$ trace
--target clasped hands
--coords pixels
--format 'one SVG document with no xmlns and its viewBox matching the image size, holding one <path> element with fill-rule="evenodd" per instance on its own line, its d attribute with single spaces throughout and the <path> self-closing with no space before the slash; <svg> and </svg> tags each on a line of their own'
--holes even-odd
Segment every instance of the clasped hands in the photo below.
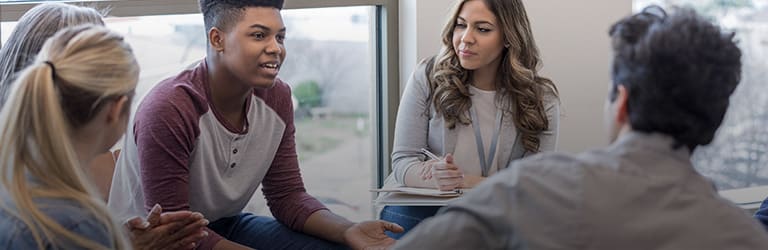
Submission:
<svg viewBox="0 0 768 250">
<path fill-rule="evenodd" d="M 448 191 L 463 187 L 464 181 L 464 174 L 454 163 L 453 155 L 449 153 L 442 160 L 430 160 L 423 163 L 419 173 L 422 180 L 430 180 L 436 188 L 442 191 Z"/>
<path fill-rule="evenodd" d="M 147 217 L 146 221 L 139 217 L 134 217 L 125 221 L 124 226 L 129 233 L 132 245 L 136 249 L 192 249 L 196 248 L 199 241 L 208 236 L 208 232 L 204 231 L 209 222 L 199 212 L 183 211 L 178 211 L 162 213 L 162 207 L 158 204 L 152 208 Z"/>
</svg>

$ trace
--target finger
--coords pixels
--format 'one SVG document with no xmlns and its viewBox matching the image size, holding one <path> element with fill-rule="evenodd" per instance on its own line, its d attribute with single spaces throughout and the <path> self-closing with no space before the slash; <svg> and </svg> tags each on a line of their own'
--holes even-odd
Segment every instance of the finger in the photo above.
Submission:
<svg viewBox="0 0 768 250">
<path fill-rule="evenodd" d="M 439 171 L 436 171 L 433 175 L 438 179 L 446 179 L 459 178 L 463 178 L 464 175 L 463 172 L 452 170 L 443 170 Z"/>
<path fill-rule="evenodd" d="M 459 180 L 448 180 L 438 183 L 439 187 L 438 188 L 442 191 L 449 191 L 453 190 L 459 186 L 462 182 Z"/>
<path fill-rule="evenodd" d="M 425 178 L 427 179 L 431 179 L 432 177 L 432 173 L 433 169 L 434 169 L 432 165 L 431 164 L 427 170 L 426 172 L 425 170 Z"/>
<path fill-rule="evenodd" d="M 123 223 L 123 224 L 128 231 L 141 230 L 145 229 L 149 227 L 149 223 L 145 221 L 140 217 L 136 216 L 130 218 Z"/>
<path fill-rule="evenodd" d="M 194 212 L 188 211 L 175 211 L 171 212 L 166 212 L 161 215 L 160 225 L 161 224 L 167 224 L 172 222 L 189 220 L 191 218 L 195 218 L 194 220 L 202 219 L 203 218 L 202 214 Z"/>
<path fill-rule="evenodd" d="M 448 186 L 457 187 L 462 183 L 460 179 L 446 179 L 448 180 L 444 180 L 437 183 L 440 186 Z"/>
<path fill-rule="evenodd" d="M 166 238 L 173 241 L 177 241 L 182 238 L 186 236 L 190 232 L 186 232 L 179 234 L 178 233 L 186 227 L 189 226 L 192 228 L 196 228 L 199 230 L 208 225 L 208 221 L 204 219 L 197 220 L 190 218 L 186 220 L 179 220 L 168 223 L 162 224 L 152 229 L 152 233 L 159 234 L 165 236 L 172 236 Z"/>
<path fill-rule="evenodd" d="M 209 224 L 208 220 L 204 219 L 198 222 L 189 224 L 184 226 L 180 229 L 175 231 L 171 231 L 170 237 L 175 241 L 179 241 L 186 238 L 193 238 L 195 242 L 202 239 L 203 237 L 207 236 L 207 232 L 203 229 Z M 205 235 L 202 234 L 205 233 Z"/>
<path fill-rule="evenodd" d="M 435 169 L 442 170 L 458 170 L 459 168 L 458 166 L 452 163 L 438 163 L 440 164 L 435 164 Z"/>
<path fill-rule="evenodd" d="M 439 184 L 446 183 L 462 183 L 464 179 L 463 176 L 455 176 L 451 177 L 445 176 L 447 177 L 439 178 L 437 179 Z"/>
<path fill-rule="evenodd" d="M 160 219 L 162 211 L 162 207 L 158 204 L 157 205 L 156 203 L 150 211 L 147 217 L 147 222 L 148 222 L 150 226 L 155 226 L 160 224 Z"/>
<path fill-rule="evenodd" d="M 458 170 L 459 168 L 458 166 L 453 163 L 446 163 L 444 166 L 445 169 L 452 170 Z"/>
<path fill-rule="evenodd" d="M 180 240 L 176 240 L 172 241 L 175 242 L 173 248 L 185 248 L 181 246 L 187 246 L 187 249 L 191 244 L 192 248 L 193 250 L 195 246 L 196 248 L 196 242 L 200 241 L 209 235 L 208 232 L 204 231 L 200 231 L 193 234 L 191 234 L 184 238 Z"/>
<path fill-rule="evenodd" d="M 420 170 L 419 175 L 422 179 L 426 179 L 426 173 L 430 171 L 431 171 L 431 166 L 427 164 L 424 164 Z"/>
<path fill-rule="evenodd" d="M 382 221 L 386 230 L 395 233 L 400 233 L 404 232 L 404 228 L 401 226 L 395 223 L 388 222 Z"/>
<path fill-rule="evenodd" d="M 434 164 L 434 169 L 441 170 L 457 170 L 459 169 L 458 166 L 452 163 L 441 162 L 441 163 Z"/>
<path fill-rule="evenodd" d="M 444 157 L 446 163 L 454 164 L 453 163 L 454 161 L 452 153 L 449 153 L 445 155 L 445 159 Z"/>
<path fill-rule="evenodd" d="M 168 248 L 179 249 L 193 249 L 197 246 L 197 242 L 199 242 L 208 236 L 208 232 L 202 231 L 189 235 L 185 238 L 179 239 L 169 239 L 169 244 L 162 249 Z"/>
</svg>

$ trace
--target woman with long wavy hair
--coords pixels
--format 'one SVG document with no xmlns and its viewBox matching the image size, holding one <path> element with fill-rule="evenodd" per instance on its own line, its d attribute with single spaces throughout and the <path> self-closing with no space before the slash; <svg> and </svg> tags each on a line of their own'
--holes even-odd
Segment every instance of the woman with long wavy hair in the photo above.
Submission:
<svg viewBox="0 0 768 250">
<path fill-rule="evenodd" d="M 543 151 L 554 151 L 556 147 L 559 115 L 559 101 L 556 87 L 551 80 L 539 75 L 540 56 L 533 37 L 527 15 L 521 0 L 462 0 L 457 2 L 452 15 L 442 32 L 442 48 L 438 55 L 421 63 L 410 78 L 402 97 L 397 118 L 392 159 L 393 177 L 387 181 L 406 186 L 451 190 L 459 188 L 470 188 L 489 176 L 507 167 L 511 161 Z M 386 206 L 380 218 L 398 223 L 408 231 L 425 218 L 434 215 L 439 207 Z M 439 159 L 428 159 L 420 149 L 425 149 L 440 155 Z M 393 235 L 398 238 L 404 234 Z"/>
</svg>

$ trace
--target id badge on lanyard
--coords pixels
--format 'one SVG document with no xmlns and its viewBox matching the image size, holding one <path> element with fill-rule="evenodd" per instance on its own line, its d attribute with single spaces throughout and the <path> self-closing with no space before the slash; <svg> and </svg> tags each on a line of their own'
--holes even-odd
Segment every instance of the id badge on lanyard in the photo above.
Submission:
<svg viewBox="0 0 768 250">
<path fill-rule="evenodd" d="M 477 147 L 478 154 L 481 166 L 482 174 L 483 177 L 487 177 L 490 171 L 493 161 L 495 157 L 497 144 L 501 126 L 502 113 L 497 108 L 496 113 L 495 124 L 489 149 L 489 154 L 486 160 L 486 153 L 485 155 L 483 141 L 480 129 L 479 121 L 474 105 L 470 109 L 470 113 L 472 121 L 474 130 Z"/>
</svg>

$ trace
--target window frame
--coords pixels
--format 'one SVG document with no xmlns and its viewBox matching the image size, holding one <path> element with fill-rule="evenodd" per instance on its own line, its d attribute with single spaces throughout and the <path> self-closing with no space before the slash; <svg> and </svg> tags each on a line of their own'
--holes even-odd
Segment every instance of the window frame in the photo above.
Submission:
<svg viewBox="0 0 768 250">
<path fill-rule="evenodd" d="M 331 7 L 371 6 L 375 8 L 372 25 L 372 41 L 374 41 L 374 71 L 375 83 L 373 97 L 375 101 L 371 116 L 373 127 L 374 144 L 372 148 L 374 157 L 372 187 L 381 187 L 385 177 L 390 173 L 390 155 L 394 133 L 394 125 L 399 102 L 399 30 L 399 0 L 291 0 L 285 2 L 284 9 L 320 8 Z M 123 17 L 130 16 L 193 14 L 200 12 L 197 0 L 65 0 L 57 1 L 36 1 L 0 2 L 0 22 L 16 21 L 27 11 L 36 5 L 45 2 L 60 2 L 104 8 L 108 8 L 110 15 Z"/>
</svg>

